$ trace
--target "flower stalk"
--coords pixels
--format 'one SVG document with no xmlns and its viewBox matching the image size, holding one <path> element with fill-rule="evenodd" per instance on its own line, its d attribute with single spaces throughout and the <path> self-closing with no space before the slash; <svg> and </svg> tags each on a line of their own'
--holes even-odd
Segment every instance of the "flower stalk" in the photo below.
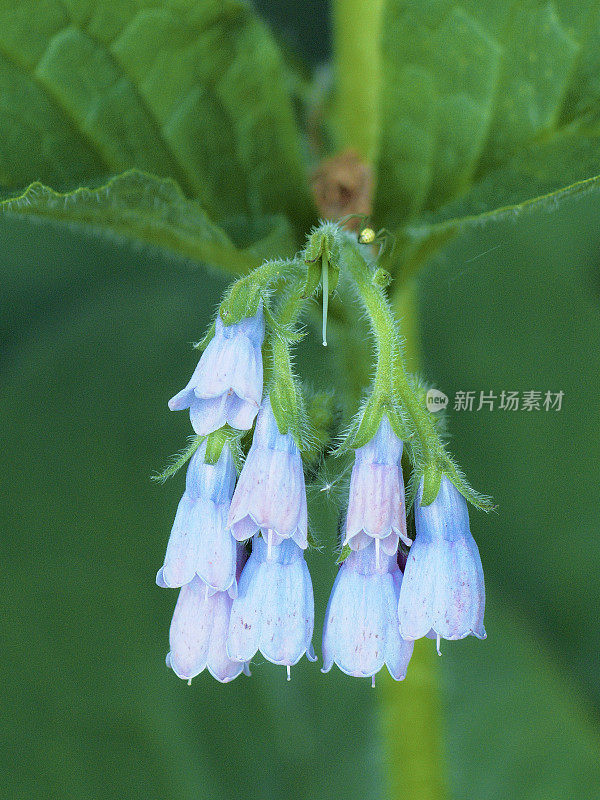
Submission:
<svg viewBox="0 0 600 800">
<path fill-rule="evenodd" d="M 375 160 L 378 132 L 378 101 L 381 66 L 381 60 L 378 46 L 382 14 L 384 5 L 383 0 L 335 0 L 333 4 L 334 39 L 334 57 L 336 84 L 336 114 L 341 147 L 350 147 L 355 150 L 364 158 L 371 162 Z"/>
</svg>

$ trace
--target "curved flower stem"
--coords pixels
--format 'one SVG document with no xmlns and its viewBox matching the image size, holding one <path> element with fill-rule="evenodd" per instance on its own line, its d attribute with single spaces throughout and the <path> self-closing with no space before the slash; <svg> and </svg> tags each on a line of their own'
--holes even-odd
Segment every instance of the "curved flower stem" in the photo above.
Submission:
<svg viewBox="0 0 600 800">
<path fill-rule="evenodd" d="M 302 290 L 303 286 L 304 277 L 299 270 L 288 282 L 288 283 L 281 293 L 281 299 L 273 314 L 273 320 L 278 326 L 285 327 L 294 325 L 298 320 L 307 303 L 307 298 L 303 296 Z"/>
<path fill-rule="evenodd" d="M 363 305 L 368 315 L 375 341 L 377 352 L 376 370 L 373 385 L 373 392 L 385 398 L 391 398 L 392 390 L 392 377 L 394 373 L 395 352 L 395 327 L 391 312 L 384 295 L 371 281 L 371 271 L 368 264 L 358 250 L 357 244 L 349 239 L 342 244 L 343 262 L 356 286 Z"/>
<path fill-rule="evenodd" d="M 403 362 L 400 343 L 396 334 L 397 323 L 382 289 L 373 283 L 373 275 L 369 264 L 358 250 L 358 246 L 348 238 L 343 245 L 344 263 L 356 285 L 370 321 L 377 345 L 378 355 L 374 387 L 374 393 L 381 392 L 382 397 L 398 397 L 410 419 L 412 430 L 417 439 L 418 451 L 422 459 L 428 463 L 441 446 L 435 427 L 426 409 L 422 407 L 412 387 Z"/>
<path fill-rule="evenodd" d="M 304 450 L 306 427 L 304 405 L 301 390 L 294 375 L 290 348 L 294 340 L 293 328 L 306 302 L 302 290 L 304 281 L 303 276 L 292 280 L 277 309 L 270 319 L 272 328 L 264 348 L 265 364 L 265 384 L 269 386 L 268 390 L 272 408 L 280 433 L 290 432 L 300 449 Z"/>
</svg>

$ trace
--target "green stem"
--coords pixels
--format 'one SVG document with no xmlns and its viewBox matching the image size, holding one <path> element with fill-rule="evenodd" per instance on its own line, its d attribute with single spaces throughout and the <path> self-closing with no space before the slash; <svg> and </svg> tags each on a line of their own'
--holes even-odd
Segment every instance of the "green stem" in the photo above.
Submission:
<svg viewBox="0 0 600 800">
<path fill-rule="evenodd" d="M 398 288 L 393 297 L 393 309 L 396 316 L 400 321 L 400 325 L 404 335 L 404 361 L 408 370 L 413 373 L 418 372 L 421 358 L 420 351 L 420 344 L 418 332 L 418 316 L 416 300 L 417 288 L 415 278 L 411 279 Z"/>
<path fill-rule="evenodd" d="M 303 276 L 299 271 L 296 276 L 282 293 L 281 299 L 273 315 L 275 323 L 280 326 L 289 326 L 295 323 L 298 319 L 306 303 L 307 298 L 304 297 L 302 292 L 303 284 Z"/>
<path fill-rule="evenodd" d="M 269 385 L 269 392 L 274 415 L 281 433 L 290 432 L 299 448 L 304 451 L 304 406 L 300 389 L 293 372 L 289 340 L 284 329 L 293 326 L 297 320 L 306 302 L 303 292 L 304 275 L 293 281 L 280 302 L 272 319 L 272 323 L 281 330 L 270 333 L 264 349 L 265 361 L 265 384 Z"/>
<path fill-rule="evenodd" d="M 297 271 L 298 267 L 297 263 L 293 260 L 284 259 L 280 260 L 274 260 L 266 261 L 251 272 L 239 279 L 237 283 L 241 285 L 245 283 L 248 284 L 252 282 L 259 284 L 266 291 L 272 283 Z"/>
<path fill-rule="evenodd" d="M 342 146 L 354 148 L 365 159 L 373 161 L 376 155 L 378 122 L 378 100 L 380 80 L 380 56 L 379 49 L 381 16 L 384 5 L 383 0 L 333 0 L 334 52 L 336 83 L 336 113 Z"/>
<path fill-rule="evenodd" d="M 235 324 L 247 316 L 255 314 L 260 297 L 269 290 L 269 286 L 279 280 L 286 278 L 298 271 L 298 264 L 293 260 L 273 260 L 265 262 L 251 272 L 235 281 L 230 287 L 227 294 L 220 307 L 220 315 L 225 325 Z"/>
</svg>

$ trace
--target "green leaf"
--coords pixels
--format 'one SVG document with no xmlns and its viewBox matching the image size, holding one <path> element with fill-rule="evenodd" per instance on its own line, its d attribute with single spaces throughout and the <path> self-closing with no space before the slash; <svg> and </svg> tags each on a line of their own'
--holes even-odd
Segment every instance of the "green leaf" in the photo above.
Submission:
<svg viewBox="0 0 600 800">
<path fill-rule="evenodd" d="M 562 105 L 572 74 L 580 45 L 561 20 L 555 3 L 544 0 L 522 0 L 511 5 L 507 4 L 507 19 L 498 38 L 502 51 L 502 70 L 498 84 L 494 113 L 481 159 L 480 172 L 503 161 L 521 145 L 532 141 L 536 136 L 554 130 L 560 120 Z"/>
<path fill-rule="evenodd" d="M 197 197 L 211 215 L 288 213 L 307 227 L 310 210 L 298 136 L 286 87 L 282 59 L 272 39 L 249 5 L 235 0 L 182 0 L 159 4 L 152 0 L 97 2 L 48 0 L 44 2 L 0 0 L 0 182 L 8 187 L 19 187 L 35 178 L 61 188 L 135 167 L 176 180 L 188 197 Z"/>
<path fill-rule="evenodd" d="M 384 14 L 382 51 L 387 59 L 381 90 L 381 128 L 378 192 L 375 205 L 378 218 L 388 224 L 407 221 L 424 211 L 433 211 L 488 178 L 492 171 L 523 155 L 523 148 L 568 134 L 564 126 L 599 99 L 585 86 L 596 79 L 597 41 L 600 37 L 600 3 L 590 0 L 581 7 L 567 0 L 557 4 L 543 0 L 517 0 L 511 3 L 441 0 L 389 0 Z M 481 210 L 494 208 L 494 196 L 482 198 Z M 553 189 L 568 183 L 558 175 Z M 597 168 L 582 177 L 596 174 Z"/>
<path fill-rule="evenodd" d="M 457 236 L 472 228 L 496 226 L 506 219 L 515 219 L 522 214 L 553 210 L 572 196 L 598 191 L 600 187 L 600 175 L 596 175 L 600 167 L 600 136 L 593 131 L 586 135 L 585 131 L 573 130 L 557 135 L 543 144 L 530 146 L 503 166 L 492 171 L 461 198 L 440 208 L 437 212 L 423 216 L 423 221 L 405 226 L 396 234 L 396 245 L 389 262 L 390 269 L 401 272 L 405 278 L 415 273 L 442 248 Z"/>
<path fill-rule="evenodd" d="M 212 222 L 198 202 L 186 199 L 177 185 L 170 179 L 161 180 L 151 175 L 133 170 L 115 178 L 104 186 L 94 189 L 82 188 L 68 194 L 60 194 L 38 183 L 32 184 L 21 196 L 0 202 L 0 213 L 32 220 L 47 220 L 62 226 L 76 226 L 103 235 L 118 235 L 205 263 L 236 274 L 255 267 L 274 250 L 293 252 L 294 240 L 287 223 L 282 217 L 269 220 L 273 228 L 264 238 L 243 249 L 238 249 L 224 231 Z"/>
<path fill-rule="evenodd" d="M 471 18 L 459 7 L 453 7 L 450 2 L 435 4 L 442 8 L 433 13 L 433 3 L 388 3 L 383 25 L 384 39 L 382 47 L 388 58 L 382 94 L 382 128 L 379 165 L 380 181 L 377 213 L 385 219 L 395 213 L 415 214 L 424 206 L 436 205 L 466 186 L 482 150 L 492 113 L 494 93 L 500 75 L 500 50 L 498 44 Z"/>
</svg>

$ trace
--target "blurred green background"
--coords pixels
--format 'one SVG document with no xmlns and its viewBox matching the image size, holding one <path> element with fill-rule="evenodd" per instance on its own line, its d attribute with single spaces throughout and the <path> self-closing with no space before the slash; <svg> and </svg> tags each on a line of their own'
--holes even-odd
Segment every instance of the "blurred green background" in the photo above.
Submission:
<svg viewBox="0 0 600 800">
<path fill-rule="evenodd" d="M 171 800 L 246 798 L 387 800 L 389 768 L 410 774 L 411 763 L 387 764 L 381 734 L 386 711 L 380 688 L 333 671 L 325 676 L 303 659 L 286 683 L 284 670 L 258 659 L 251 676 L 223 686 L 202 674 L 188 687 L 163 666 L 175 594 L 154 586 L 184 478 L 182 473 L 162 487 L 149 480 L 190 433 L 186 414 L 168 414 L 165 401 L 186 381 L 196 359 L 188 344 L 200 337 L 226 284 L 222 276 L 148 248 L 0 217 L 2 367 L 0 450 L 3 460 L 3 658 L 2 797 L 57 800 L 164 798 Z M 452 799 L 592 800 L 600 797 L 599 581 L 598 488 L 600 481 L 600 197 L 588 193 L 552 211 L 542 210 L 462 235 L 418 279 L 424 376 L 452 397 L 456 391 L 564 390 L 561 412 L 448 412 L 452 449 L 476 487 L 493 495 L 499 507 L 493 515 L 471 512 L 472 529 L 480 547 L 488 587 L 487 640 L 445 643 L 441 666 L 445 771 Z M 315 588 L 317 653 L 323 613 L 334 575 L 335 511 L 321 495 L 311 519 L 326 548 L 307 557 Z M 283 3 L 261 4 L 276 22 L 286 16 L 285 37 L 315 62 L 327 41 L 321 24 L 295 23 Z M 335 354 L 311 336 L 297 363 L 316 386 L 330 384 Z M 393 687 L 399 706 L 412 687 L 408 680 Z"/>
</svg>

